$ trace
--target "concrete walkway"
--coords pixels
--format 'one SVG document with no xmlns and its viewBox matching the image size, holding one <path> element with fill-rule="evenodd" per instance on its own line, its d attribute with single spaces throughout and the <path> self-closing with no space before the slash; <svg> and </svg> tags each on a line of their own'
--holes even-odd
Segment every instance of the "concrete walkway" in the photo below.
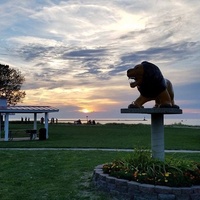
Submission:
<svg viewBox="0 0 200 200">
<path fill-rule="evenodd" d="M 117 149 L 101 148 L 0 148 L 0 151 L 10 150 L 13 151 L 100 151 L 119 152 L 131 152 L 135 150 L 131 149 Z M 165 153 L 200 153 L 200 150 L 165 150 Z"/>
</svg>

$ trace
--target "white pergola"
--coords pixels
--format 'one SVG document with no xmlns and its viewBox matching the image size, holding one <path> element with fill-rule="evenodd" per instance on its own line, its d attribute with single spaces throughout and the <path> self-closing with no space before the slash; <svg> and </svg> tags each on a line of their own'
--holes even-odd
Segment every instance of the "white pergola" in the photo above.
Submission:
<svg viewBox="0 0 200 200">
<path fill-rule="evenodd" d="M 44 125 L 46 129 L 46 137 L 48 140 L 48 114 L 51 112 L 58 112 L 59 110 L 59 109 L 49 106 L 7 106 L 4 104 L 5 105 L 0 105 L 0 117 L 3 113 L 5 115 L 5 119 L 4 126 L 5 136 L 4 141 L 8 141 L 9 131 L 9 115 L 19 113 L 25 113 L 34 114 L 34 118 L 33 129 L 36 129 L 37 131 L 37 114 L 45 113 L 44 114 Z M 1 137 L 1 127 L 0 129 L 0 139 Z M 1 119 L 0 121 L 0 128 L 1 126 Z"/>
</svg>

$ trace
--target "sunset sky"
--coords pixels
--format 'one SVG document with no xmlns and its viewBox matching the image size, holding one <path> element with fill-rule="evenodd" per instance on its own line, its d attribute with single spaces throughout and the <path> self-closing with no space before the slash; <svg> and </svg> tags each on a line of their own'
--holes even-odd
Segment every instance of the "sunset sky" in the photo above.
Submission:
<svg viewBox="0 0 200 200">
<path fill-rule="evenodd" d="M 26 97 L 21 105 L 47 105 L 59 108 L 60 112 L 54 116 L 60 118 L 81 118 L 87 115 L 96 118 L 114 118 L 129 117 L 119 113 L 121 108 L 125 108 L 138 97 L 139 93 L 137 89 L 131 89 L 126 74 L 127 69 L 131 68 L 145 60 L 154 63 L 159 67 L 166 78 L 170 79 L 174 86 L 176 103 L 182 108 L 184 113 L 181 117 L 190 118 L 200 118 L 200 28 L 199 24 L 200 16 L 200 0 L 178 0 L 174 1 L 152 0 L 52 0 L 0 0 L 0 63 L 20 70 L 26 79 L 22 89 L 26 91 Z M 149 102 L 144 107 L 152 107 L 154 102 Z"/>
</svg>

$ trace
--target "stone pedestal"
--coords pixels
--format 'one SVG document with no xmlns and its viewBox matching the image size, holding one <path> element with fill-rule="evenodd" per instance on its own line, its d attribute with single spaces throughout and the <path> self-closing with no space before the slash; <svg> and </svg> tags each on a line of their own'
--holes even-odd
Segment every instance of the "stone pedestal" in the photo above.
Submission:
<svg viewBox="0 0 200 200">
<path fill-rule="evenodd" d="M 152 154 L 153 158 L 156 158 L 160 160 L 164 161 L 165 157 L 164 148 L 164 114 L 182 114 L 182 110 L 181 109 L 173 108 L 133 108 L 129 109 L 125 108 L 121 108 L 121 113 L 130 114 L 130 113 L 137 114 L 151 114 L 151 146 Z"/>
</svg>

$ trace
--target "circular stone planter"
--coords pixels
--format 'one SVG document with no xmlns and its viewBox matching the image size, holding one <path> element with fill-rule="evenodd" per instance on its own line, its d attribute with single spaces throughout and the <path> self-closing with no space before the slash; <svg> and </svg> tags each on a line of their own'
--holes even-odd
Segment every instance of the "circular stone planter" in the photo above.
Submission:
<svg viewBox="0 0 200 200">
<path fill-rule="evenodd" d="M 142 200 L 200 200 L 200 186 L 184 187 L 173 187 L 161 186 L 146 184 L 142 184 L 137 182 L 120 179 L 113 177 L 109 176 L 108 174 L 104 174 L 102 169 L 104 165 L 99 165 L 94 169 L 93 178 L 93 182 L 96 188 L 109 193 L 117 198 L 121 199 Z"/>
</svg>

